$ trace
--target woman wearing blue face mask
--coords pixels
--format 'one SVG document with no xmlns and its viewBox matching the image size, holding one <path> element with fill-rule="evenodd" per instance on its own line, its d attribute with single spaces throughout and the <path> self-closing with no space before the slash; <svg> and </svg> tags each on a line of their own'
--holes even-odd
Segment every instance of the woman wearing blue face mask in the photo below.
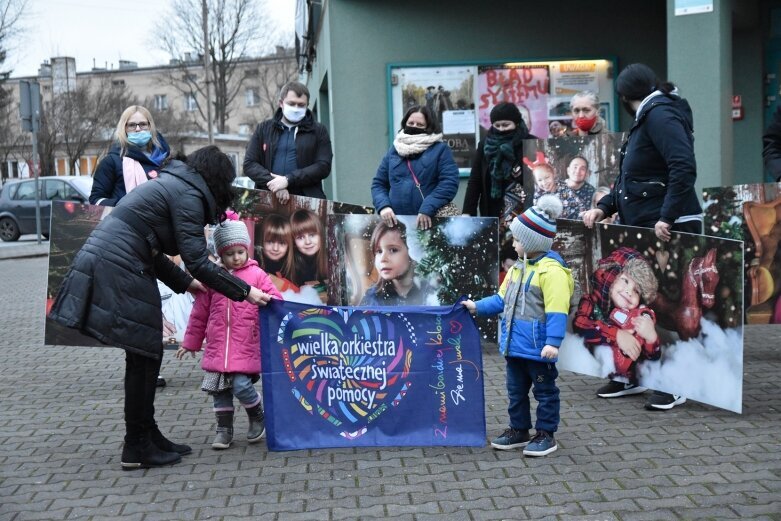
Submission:
<svg viewBox="0 0 781 521">
<path fill-rule="evenodd" d="M 170 149 L 162 135 L 157 132 L 152 116 L 144 106 L 132 105 L 122 113 L 116 129 L 116 141 L 98 166 L 94 174 L 93 185 L 89 200 L 91 204 L 115 206 L 120 199 L 141 183 L 156 178 L 158 173 L 170 159 Z"/>
</svg>

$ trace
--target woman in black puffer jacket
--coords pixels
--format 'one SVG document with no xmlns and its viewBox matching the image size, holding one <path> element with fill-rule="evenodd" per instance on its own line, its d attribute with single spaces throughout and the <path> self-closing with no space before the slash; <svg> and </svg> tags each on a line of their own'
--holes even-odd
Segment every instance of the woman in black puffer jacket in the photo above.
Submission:
<svg viewBox="0 0 781 521">
<path fill-rule="evenodd" d="M 172 160 L 155 180 L 141 184 L 118 203 L 116 207 L 94 230 L 76 256 L 51 309 L 50 317 L 65 326 L 73 328 L 126 351 L 125 390 L 125 411 L 126 433 L 121 466 L 126 469 L 150 467 L 175 463 L 192 450 L 188 446 L 172 443 L 161 434 L 154 419 L 154 396 L 163 352 L 161 303 L 156 278 L 178 292 L 204 290 L 202 283 L 236 301 L 245 300 L 262 306 L 268 302 L 269 296 L 218 267 L 208 259 L 203 227 L 222 220 L 232 199 L 231 184 L 235 172 L 229 158 L 213 145 L 201 149 L 188 156 L 186 162 Z M 181 255 L 190 275 L 171 262 L 166 255 Z"/>
</svg>

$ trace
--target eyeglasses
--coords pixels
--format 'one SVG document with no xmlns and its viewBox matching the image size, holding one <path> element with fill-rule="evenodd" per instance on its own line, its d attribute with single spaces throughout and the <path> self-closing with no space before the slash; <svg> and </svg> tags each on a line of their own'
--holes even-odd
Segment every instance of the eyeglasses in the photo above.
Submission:
<svg viewBox="0 0 781 521">
<path fill-rule="evenodd" d="M 149 128 L 149 123 L 147 122 L 141 122 L 137 123 L 127 123 L 126 126 L 126 130 L 129 131 L 133 131 L 137 129 L 140 130 L 148 130 Z"/>
</svg>

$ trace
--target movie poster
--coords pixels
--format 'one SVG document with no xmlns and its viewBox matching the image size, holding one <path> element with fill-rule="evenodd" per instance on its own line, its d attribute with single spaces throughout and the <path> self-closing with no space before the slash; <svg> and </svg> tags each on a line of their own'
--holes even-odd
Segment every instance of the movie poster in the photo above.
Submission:
<svg viewBox="0 0 781 521">
<path fill-rule="evenodd" d="M 529 65 L 517 65 L 503 64 L 492 66 L 479 66 L 477 84 L 478 116 L 481 140 L 491 126 L 490 113 L 494 106 L 501 102 L 510 102 L 517 105 L 524 121 L 531 134 L 538 136 L 548 136 L 549 132 L 548 121 L 548 104 L 550 84 L 549 66 L 541 64 Z"/>
<path fill-rule="evenodd" d="M 600 224 L 589 231 L 581 221 L 559 220 L 555 248 L 572 269 L 578 290 L 570 316 L 569 331 L 561 348 L 559 360 L 560 369 L 636 384 L 647 388 L 684 396 L 691 399 L 736 412 L 742 411 L 743 348 L 742 279 L 743 250 L 741 241 L 675 232 L 667 244 L 657 239 L 652 229 Z"/>
<path fill-rule="evenodd" d="M 440 67 L 412 67 L 400 69 L 395 71 L 401 98 L 400 110 L 394 110 L 392 136 L 399 131 L 402 118 L 408 109 L 414 106 L 426 106 L 435 117 L 443 133 L 443 138 L 450 148 L 457 166 L 463 170 L 469 169 L 475 152 L 477 127 L 474 98 L 475 66 L 444 66 Z"/>
<path fill-rule="evenodd" d="M 745 256 L 743 268 L 745 283 L 745 318 L 747 324 L 781 324 L 781 252 L 778 247 L 781 240 L 781 182 L 780 183 L 748 184 L 703 189 L 704 228 L 706 234 L 745 241 Z"/>
</svg>

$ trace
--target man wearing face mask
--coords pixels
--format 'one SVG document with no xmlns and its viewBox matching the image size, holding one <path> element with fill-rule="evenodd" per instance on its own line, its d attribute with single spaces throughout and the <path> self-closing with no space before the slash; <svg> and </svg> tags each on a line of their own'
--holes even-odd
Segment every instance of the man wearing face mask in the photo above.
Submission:
<svg viewBox="0 0 781 521">
<path fill-rule="evenodd" d="M 256 188 L 270 190 L 282 204 L 287 202 L 290 194 L 326 199 L 321 182 L 330 175 L 332 156 L 331 142 L 326 127 L 315 121 L 311 111 L 307 108 L 310 96 L 307 86 L 292 80 L 281 88 L 279 100 L 279 107 L 274 116 L 258 125 L 247 147 L 243 164 L 243 172 L 255 182 Z"/>
</svg>

